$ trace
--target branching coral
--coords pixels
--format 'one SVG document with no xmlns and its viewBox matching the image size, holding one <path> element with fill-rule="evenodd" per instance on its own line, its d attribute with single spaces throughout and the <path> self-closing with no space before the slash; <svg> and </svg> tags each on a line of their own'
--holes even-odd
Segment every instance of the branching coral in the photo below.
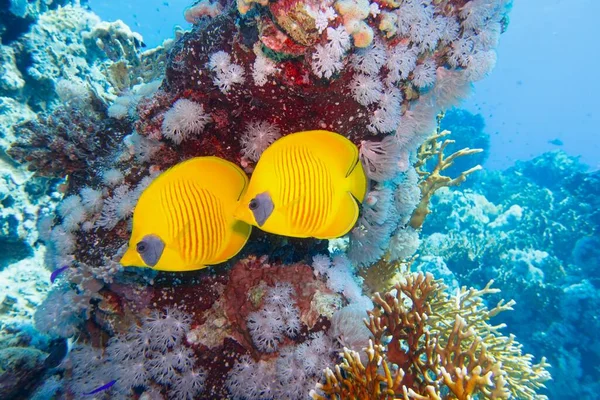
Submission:
<svg viewBox="0 0 600 400">
<path fill-rule="evenodd" d="M 483 151 L 482 149 L 474 149 L 466 148 L 459 150 L 448 156 L 443 153 L 446 147 L 454 143 L 454 140 L 447 139 L 441 140 L 446 136 L 450 135 L 451 131 L 441 131 L 440 124 L 443 114 L 438 116 L 438 127 L 435 133 L 430 137 L 419 147 L 417 155 L 418 160 L 415 164 L 415 169 L 420 177 L 419 186 L 422 195 L 421 200 L 414 212 L 410 221 L 410 226 L 415 229 L 420 229 L 426 217 L 430 213 L 429 204 L 432 195 L 439 189 L 443 187 L 458 186 L 466 180 L 467 176 L 482 168 L 479 164 L 461 173 L 457 177 L 453 178 L 440 174 L 446 169 L 452 166 L 455 159 L 473 154 L 479 153 Z M 427 171 L 427 164 L 431 159 L 437 162 L 431 171 Z"/>
<path fill-rule="evenodd" d="M 418 256 L 417 254 L 407 260 L 402 262 L 397 260 L 390 261 L 388 256 L 385 256 L 378 261 L 367 268 L 364 268 L 359 271 L 359 276 L 364 279 L 364 285 L 366 290 L 371 293 L 382 292 L 386 292 L 392 289 L 406 272 L 411 270 L 411 266 Z"/>
<path fill-rule="evenodd" d="M 327 368 L 325 382 L 317 385 L 311 396 L 319 400 L 328 398 L 377 399 L 470 399 L 474 397 L 490 399 L 547 399 L 537 392 L 550 377 L 545 368 L 549 366 L 543 358 L 539 364 L 532 365 L 532 355 L 521 353 L 521 346 L 512 336 L 506 337 L 499 332 L 505 325 L 491 325 L 490 319 L 503 311 L 510 310 L 514 303 L 501 301 L 493 308 L 489 309 L 484 305 L 483 296 L 500 291 L 491 287 L 492 281 L 482 290 L 461 288 L 453 297 L 447 294 L 444 286 L 431 275 L 419 273 L 406 275 L 405 280 L 383 296 L 377 294 L 372 298 L 376 305 L 365 322 L 372 334 L 372 341 L 366 349 L 367 363 L 362 362 L 359 353 L 345 349 L 342 362 L 332 370 Z"/>
<path fill-rule="evenodd" d="M 16 135 L 19 139 L 8 149 L 8 154 L 18 162 L 28 163 L 28 168 L 40 175 L 47 176 L 63 176 L 72 172 L 80 170 L 88 163 L 98 157 L 100 153 L 105 153 L 101 140 L 97 135 L 98 131 L 104 128 L 104 123 L 96 114 L 91 112 L 85 113 L 75 109 L 59 107 L 54 113 L 46 117 L 40 117 L 38 121 L 28 122 L 16 128 Z"/>
</svg>

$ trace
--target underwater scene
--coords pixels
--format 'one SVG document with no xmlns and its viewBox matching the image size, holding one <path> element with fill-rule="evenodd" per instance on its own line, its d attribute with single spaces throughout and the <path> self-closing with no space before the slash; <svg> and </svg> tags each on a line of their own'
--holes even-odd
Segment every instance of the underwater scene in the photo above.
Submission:
<svg viewBox="0 0 600 400">
<path fill-rule="evenodd" d="M 600 162 L 595 106 L 568 89 L 565 82 L 542 80 L 549 91 L 536 93 L 544 107 L 523 100 L 535 86 L 525 67 L 516 84 L 490 86 L 506 51 L 498 49 L 513 28 L 518 34 L 508 44 L 561 36 L 556 25 L 510 17 L 536 1 L 486 0 L 187 0 L 162 1 L 1 0 L 0 11 L 0 399 L 131 399 L 356 400 L 600 399 Z M 523 115 L 529 113 L 545 120 L 529 143 Z M 529 62 L 555 63 L 546 50 L 531 47 Z M 536 2 L 541 12 L 557 11 L 562 1 Z M 572 86 L 588 69 L 568 73 Z M 573 0 L 571 7 L 583 12 L 585 0 Z M 599 85 L 590 77 L 590 93 Z"/>
</svg>

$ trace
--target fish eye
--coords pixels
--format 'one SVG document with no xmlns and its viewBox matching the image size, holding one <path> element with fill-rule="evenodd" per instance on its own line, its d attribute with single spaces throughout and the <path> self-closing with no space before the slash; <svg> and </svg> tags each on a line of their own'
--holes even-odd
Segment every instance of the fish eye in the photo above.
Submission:
<svg viewBox="0 0 600 400">
<path fill-rule="evenodd" d="M 136 246 L 137 251 L 140 253 L 144 252 L 146 249 L 147 248 L 145 243 L 143 242 L 138 242 Z"/>
<path fill-rule="evenodd" d="M 249 203 L 249 206 L 250 210 L 254 210 L 253 211 L 257 209 L 259 205 L 257 200 L 256 199 L 252 199 Z"/>
</svg>

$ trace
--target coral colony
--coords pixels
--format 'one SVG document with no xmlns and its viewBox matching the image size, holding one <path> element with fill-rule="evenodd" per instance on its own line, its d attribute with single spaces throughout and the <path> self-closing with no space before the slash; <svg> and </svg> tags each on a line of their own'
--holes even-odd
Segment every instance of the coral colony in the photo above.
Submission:
<svg viewBox="0 0 600 400">
<path fill-rule="evenodd" d="M 31 24 L 4 49 L 3 90 L 12 90 L 10 123 L 4 135 L 9 155 L 45 181 L 55 194 L 38 197 L 18 223 L 31 227 L 35 222 L 39 233 L 23 243 L 45 259 L 47 295 L 32 317 L 36 328 L 46 344 L 44 350 L 54 355 L 53 342 L 68 339 L 69 348 L 56 364 L 44 365 L 43 357 L 29 357 L 33 367 L 15 377 L 16 386 L 0 386 L 0 397 L 7 398 L 22 390 L 37 398 L 244 399 L 390 399 L 547 398 L 539 392 L 549 378 L 544 358 L 538 363 L 489 319 L 513 306 L 512 301 L 489 305 L 482 300 L 497 289 L 461 289 L 452 295 L 429 274 L 410 272 L 431 195 L 438 188 L 463 182 L 475 167 L 452 179 L 440 173 L 469 150 L 444 155 L 446 133 L 437 128 L 436 116 L 468 95 L 471 83 L 485 77 L 495 65 L 497 43 L 508 22 L 511 0 L 299 0 L 216 2 L 201 0 L 184 13 L 194 26 L 155 49 L 142 51 L 142 39 L 120 22 L 106 23 L 77 5 L 33 9 L 29 1 L 13 21 Z M 126 249 L 137 199 L 157 175 L 181 161 L 198 156 L 218 156 L 242 167 L 250 176 L 264 149 L 288 133 L 321 128 L 340 133 L 357 145 L 370 185 L 357 224 L 346 237 L 331 241 L 287 238 L 254 230 L 244 250 L 228 263 L 189 273 L 160 272 L 138 268 L 124 268 L 118 263 Z M 428 158 L 441 161 L 428 173 Z M 28 346 L 23 332 L 19 346 Z M 17 303 L 30 316 L 34 312 Z"/>
</svg>

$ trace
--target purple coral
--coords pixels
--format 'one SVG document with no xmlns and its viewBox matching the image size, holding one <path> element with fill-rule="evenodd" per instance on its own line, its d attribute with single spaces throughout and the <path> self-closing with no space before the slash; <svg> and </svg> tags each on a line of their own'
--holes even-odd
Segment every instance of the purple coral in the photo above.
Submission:
<svg viewBox="0 0 600 400">
<path fill-rule="evenodd" d="M 28 164 L 28 169 L 42 176 L 56 176 L 61 177 L 74 172 L 83 170 L 107 153 L 111 146 L 106 145 L 107 140 L 119 140 L 112 135 L 97 135 L 97 132 L 114 132 L 115 127 L 96 113 L 87 109 L 81 109 L 58 107 L 51 115 L 41 116 L 35 121 L 28 122 L 15 128 L 15 135 L 17 139 L 11 146 L 7 153 L 18 162 Z"/>
<path fill-rule="evenodd" d="M 277 350 L 284 337 L 294 337 L 300 330 L 301 325 L 298 310 L 292 297 L 293 293 L 293 287 L 289 284 L 278 284 L 269 290 L 265 296 L 264 306 L 261 310 L 248 314 L 247 326 L 255 346 L 260 350 L 267 353 L 271 353 Z"/>
<path fill-rule="evenodd" d="M 288 346 L 281 348 L 279 356 L 268 361 L 254 361 L 250 356 L 242 356 L 236 362 L 227 379 L 226 385 L 233 399 L 259 400 L 257 399 L 283 399 L 296 400 L 307 398 L 308 393 L 321 376 L 321 371 L 331 363 L 331 358 L 336 349 L 330 338 L 322 332 L 318 332 L 309 336 L 308 340 L 297 346 Z"/>
<path fill-rule="evenodd" d="M 83 312 L 76 307 L 76 292 L 61 286 L 52 289 L 44 301 L 37 309 L 34 315 L 35 326 L 40 332 L 63 337 L 70 337 L 76 334 L 78 328 L 83 322 Z"/>
<path fill-rule="evenodd" d="M 189 330 L 191 321 L 191 317 L 187 314 L 179 310 L 171 308 L 167 308 L 164 312 L 153 312 L 151 316 L 144 321 L 144 327 L 148 329 L 151 335 L 152 345 L 152 349 L 160 351 L 166 351 L 171 348 L 180 343 L 183 334 Z"/>
<path fill-rule="evenodd" d="M 133 325 L 127 334 L 116 336 L 110 339 L 103 358 L 101 352 L 89 346 L 82 346 L 81 351 L 75 352 L 71 359 L 73 365 L 74 377 L 70 382 L 75 393 L 86 393 L 101 385 L 105 381 L 112 379 L 117 380 L 114 389 L 120 394 L 129 395 L 135 387 L 149 387 L 152 381 L 169 387 L 169 392 L 174 398 L 189 399 L 195 398 L 204 388 L 206 373 L 196 366 L 197 359 L 193 350 L 183 344 L 183 337 L 189 331 L 191 318 L 188 314 L 176 309 L 169 308 L 162 312 L 155 312 L 152 316 L 144 318 L 141 326 Z"/>
<path fill-rule="evenodd" d="M 177 375 L 171 383 L 171 387 L 168 394 L 173 398 L 185 400 L 194 400 L 204 389 L 204 385 L 207 375 L 203 370 L 197 369 L 191 369 L 181 374 Z"/>
</svg>

